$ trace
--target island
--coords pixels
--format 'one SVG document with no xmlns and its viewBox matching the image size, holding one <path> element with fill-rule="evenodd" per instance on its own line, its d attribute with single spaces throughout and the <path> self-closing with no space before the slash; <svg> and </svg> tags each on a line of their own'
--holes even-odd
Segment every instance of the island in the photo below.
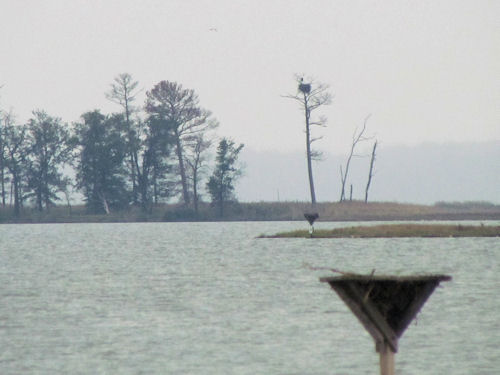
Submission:
<svg viewBox="0 0 500 375">
<path fill-rule="evenodd" d="M 326 229 L 316 230 L 311 233 L 308 229 L 283 232 L 272 235 L 261 235 L 260 238 L 401 238 L 418 237 L 422 238 L 443 237 L 500 237 L 500 226 L 479 224 L 481 225 L 469 225 L 455 224 L 451 225 L 445 224 L 424 224 L 407 223 L 403 224 L 388 224 L 360 226 L 354 226 L 331 229 Z"/>
</svg>

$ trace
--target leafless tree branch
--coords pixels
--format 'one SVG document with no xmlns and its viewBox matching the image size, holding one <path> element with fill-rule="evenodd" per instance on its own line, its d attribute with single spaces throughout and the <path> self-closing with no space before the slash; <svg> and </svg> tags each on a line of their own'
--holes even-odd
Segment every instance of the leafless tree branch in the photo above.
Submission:
<svg viewBox="0 0 500 375">
<path fill-rule="evenodd" d="M 376 150 L 378 142 L 379 141 L 375 140 L 372 151 L 369 170 L 368 179 L 365 191 L 365 204 L 368 200 L 368 193 L 371 183 L 373 176 L 375 175 L 373 171 L 374 164 L 376 157 Z"/>
<path fill-rule="evenodd" d="M 345 201 L 345 187 L 348 175 L 350 165 L 352 158 L 356 156 L 354 153 L 356 146 L 361 142 L 371 139 L 370 137 L 365 137 L 364 134 L 366 130 L 368 120 L 372 114 L 369 114 L 364 120 L 362 129 L 358 132 L 356 128 L 352 137 L 352 142 L 350 152 L 345 165 L 345 171 L 343 171 L 341 165 L 341 191 L 340 202 Z"/>
</svg>

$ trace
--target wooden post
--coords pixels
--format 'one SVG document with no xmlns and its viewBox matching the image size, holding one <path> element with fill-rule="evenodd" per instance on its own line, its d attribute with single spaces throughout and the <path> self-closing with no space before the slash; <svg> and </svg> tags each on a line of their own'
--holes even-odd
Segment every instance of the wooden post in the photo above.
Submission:
<svg viewBox="0 0 500 375">
<path fill-rule="evenodd" d="M 380 358 L 380 375 L 395 375 L 395 357 L 394 359 L 395 354 L 388 345 L 384 343 L 381 346 L 379 350 Z"/>
</svg>

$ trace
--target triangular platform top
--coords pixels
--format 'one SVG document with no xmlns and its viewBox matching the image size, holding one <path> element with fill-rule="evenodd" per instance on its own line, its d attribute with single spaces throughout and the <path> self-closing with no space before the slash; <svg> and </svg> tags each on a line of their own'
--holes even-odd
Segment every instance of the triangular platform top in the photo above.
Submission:
<svg viewBox="0 0 500 375">
<path fill-rule="evenodd" d="M 319 214 L 316 212 L 312 213 L 304 213 L 304 216 L 311 226 L 313 225 L 315 221 L 319 218 Z"/>
<path fill-rule="evenodd" d="M 445 275 L 406 276 L 381 276 L 346 274 L 338 277 L 324 277 L 319 280 L 328 283 L 332 287 L 357 317 L 376 341 L 377 351 L 381 343 L 386 343 L 390 346 L 393 352 L 397 352 L 397 341 L 437 286 L 442 281 L 448 281 L 452 277 Z"/>
</svg>

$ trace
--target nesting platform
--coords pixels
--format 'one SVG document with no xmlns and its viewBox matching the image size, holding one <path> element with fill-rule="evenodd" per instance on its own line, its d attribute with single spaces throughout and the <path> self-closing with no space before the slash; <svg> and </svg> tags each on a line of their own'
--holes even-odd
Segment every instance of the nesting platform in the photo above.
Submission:
<svg viewBox="0 0 500 375">
<path fill-rule="evenodd" d="M 376 351 L 380 353 L 381 374 L 394 374 L 394 355 L 398 350 L 398 340 L 440 282 L 452 280 L 450 276 L 444 275 L 404 276 L 383 276 L 348 274 L 341 276 L 320 278 L 320 282 L 327 282 L 347 305 L 374 339 L 376 346 Z"/>
<path fill-rule="evenodd" d="M 315 221 L 319 218 L 319 214 L 315 212 L 313 213 L 304 213 L 304 216 L 311 226 L 313 225 Z"/>
</svg>

